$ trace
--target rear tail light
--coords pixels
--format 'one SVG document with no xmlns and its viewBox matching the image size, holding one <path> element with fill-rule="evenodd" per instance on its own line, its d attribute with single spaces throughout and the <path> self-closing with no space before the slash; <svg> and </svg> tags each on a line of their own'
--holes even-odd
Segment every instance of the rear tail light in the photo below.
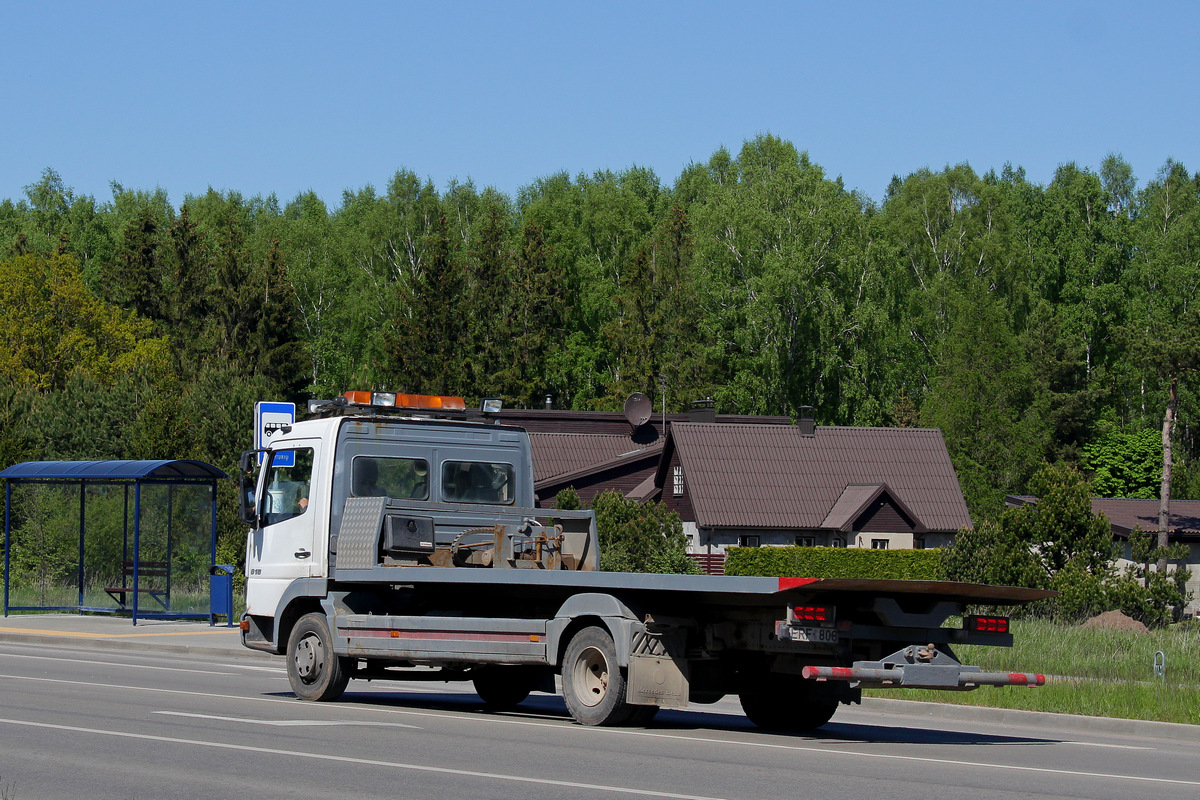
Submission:
<svg viewBox="0 0 1200 800">
<path fill-rule="evenodd" d="M 996 616 L 978 616 L 974 615 L 967 617 L 964 626 L 966 630 L 975 632 L 998 633 L 1009 633 L 1009 622 L 1008 618 Z"/>
<path fill-rule="evenodd" d="M 791 620 L 797 622 L 830 622 L 833 618 L 833 609 L 821 606 L 797 606 L 792 607 Z"/>
</svg>

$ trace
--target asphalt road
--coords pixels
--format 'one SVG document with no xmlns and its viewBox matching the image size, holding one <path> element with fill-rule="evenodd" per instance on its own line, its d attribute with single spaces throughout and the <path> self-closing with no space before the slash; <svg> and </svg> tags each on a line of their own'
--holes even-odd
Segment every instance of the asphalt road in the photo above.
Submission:
<svg viewBox="0 0 1200 800">
<path fill-rule="evenodd" d="M 157 800 L 171 798 L 418 798 L 422 800 L 616 798 L 932 798 L 1189 798 L 1200 797 L 1200 743 L 966 721 L 932 720 L 845 706 L 818 736 L 783 736 L 757 731 L 741 715 L 734 700 L 687 711 L 663 711 L 651 728 L 597 729 L 571 723 L 559 698 L 535 694 L 517 713 L 488 714 L 468 686 L 414 683 L 394 684 L 352 682 L 343 702 L 324 704 L 303 703 L 291 697 L 281 659 L 246 656 L 102 650 L 0 642 L 0 798 L 6 800 L 61 799 Z"/>
</svg>

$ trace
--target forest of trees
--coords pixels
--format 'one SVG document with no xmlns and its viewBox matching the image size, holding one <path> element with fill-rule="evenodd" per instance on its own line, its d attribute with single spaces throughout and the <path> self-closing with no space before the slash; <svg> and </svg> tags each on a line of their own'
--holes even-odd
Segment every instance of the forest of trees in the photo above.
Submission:
<svg viewBox="0 0 1200 800">
<path fill-rule="evenodd" d="M 1162 473 L 1161 429 L 1168 419 L 1174 451 L 1173 498 L 1200 498 L 1194 371 L 1200 364 L 1200 309 L 1190 302 L 1200 286 L 1200 178 L 1172 160 L 1140 187 L 1127 162 L 1111 155 L 1095 170 L 1066 163 L 1044 187 L 1013 166 L 980 176 L 965 164 L 894 178 L 880 203 L 848 190 L 788 142 L 765 135 L 689 166 L 671 186 L 645 168 L 537 178 L 514 197 L 456 182 L 442 190 L 401 169 L 385 187 L 347 191 L 335 209 L 310 192 L 288 201 L 213 191 L 173 206 L 164 192 L 112 187 L 111 201 L 77 194 L 50 168 L 17 199 L 0 200 L 0 466 L 31 459 L 198 458 L 233 472 L 238 452 L 250 446 L 253 401 L 327 397 L 352 387 L 502 397 L 509 404 L 614 410 L 635 390 L 676 411 L 707 395 L 721 412 L 793 415 L 811 404 L 819 423 L 942 428 L 976 523 L 999 518 L 1005 494 L 1022 493 L 1044 464 L 1079 468 L 1105 496 L 1157 497 Z M 230 487 L 221 527 L 240 546 Z"/>
</svg>

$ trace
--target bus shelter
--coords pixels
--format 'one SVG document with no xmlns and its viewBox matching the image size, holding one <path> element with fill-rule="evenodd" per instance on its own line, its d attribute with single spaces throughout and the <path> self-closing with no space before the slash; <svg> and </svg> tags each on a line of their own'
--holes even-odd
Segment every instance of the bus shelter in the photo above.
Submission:
<svg viewBox="0 0 1200 800">
<path fill-rule="evenodd" d="M 0 472 L 5 481 L 4 536 L 4 611 L 69 611 L 131 615 L 134 626 L 141 619 L 210 619 L 213 612 L 209 581 L 215 566 L 217 530 L 217 480 L 229 477 L 221 470 L 204 462 L 185 460 L 125 460 L 121 461 L 41 461 L 18 463 Z"/>
</svg>

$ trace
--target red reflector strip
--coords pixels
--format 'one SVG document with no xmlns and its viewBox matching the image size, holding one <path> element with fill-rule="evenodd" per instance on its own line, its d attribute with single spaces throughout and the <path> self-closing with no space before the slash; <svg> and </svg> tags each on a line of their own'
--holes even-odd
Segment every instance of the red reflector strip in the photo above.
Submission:
<svg viewBox="0 0 1200 800">
<path fill-rule="evenodd" d="M 1041 686 L 1045 685 L 1046 679 L 1044 675 L 1040 674 L 1031 675 L 1022 673 L 1010 673 L 1009 678 L 1014 685 Z"/>
<path fill-rule="evenodd" d="M 807 585 L 815 582 L 819 579 L 812 578 L 780 577 L 778 580 L 778 589 L 781 591 Z"/>
<path fill-rule="evenodd" d="M 805 677 L 811 680 L 857 680 L 856 670 L 852 667 L 806 667 L 799 672 Z"/>
<path fill-rule="evenodd" d="M 452 641 L 516 642 L 540 642 L 540 634 L 528 633 L 492 633 L 457 631 L 361 629 L 338 628 L 338 635 L 350 638 L 383 638 Z"/>
</svg>

